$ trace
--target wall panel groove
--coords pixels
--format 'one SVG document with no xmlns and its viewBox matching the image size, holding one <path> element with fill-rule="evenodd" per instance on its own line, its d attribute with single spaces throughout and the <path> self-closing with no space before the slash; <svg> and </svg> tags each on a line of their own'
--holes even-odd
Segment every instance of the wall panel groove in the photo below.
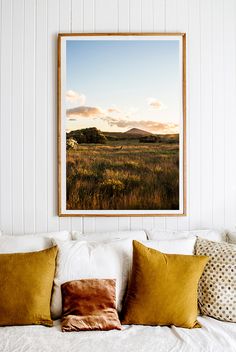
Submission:
<svg viewBox="0 0 236 352">
<path fill-rule="evenodd" d="M 1 186 L 0 190 L 1 204 L 1 227 L 11 235 L 13 229 L 12 218 L 12 161 L 11 159 L 12 155 L 11 132 L 12 106 L 11 102 L 12 90 L 12 27 L 12 0 L 2 0 L 1 34 L 1 73 L 0 77 L 1 81 L 1 135 L 0 141 L 1 145 L 1 165 L 0 169 L 1 175 Z"/>
<path fill-rule="evenodd" d="M 11 134 L 12 170 L 11 168 L 12 176 L 12 211 L 13 233 L 24 233 L 24 173 L 23 166 L 24 162 L 23 155 L 24 137 L 23 133 L 24 111 L 24 97 L 23 93 L 24 87 L 24 47 L 25 43 L 24 30 L 24 18 L 25 20 L 24 11 L 25 5 L 23 0 L 13 0 L 12 7 L 12 23 L 13 27 L 12 48 L 12 91 L 11 98 L 12 114 Z"/>
<path fill-rule="evenodd" d="M 47 63 L 48 67 L 48 115 L 48 122 L 47 120 L 48 132 L 47 140 L 48 146 L 47 154 L 48 160 L 47 159 L 48 175 L 48 187 L 47 191 L 48 203 L 48 231 L 59 231 L 59 219 L 57 216 L 57 158 L 56 160 L 57 152 L 57 146 L 56 141 L 57 129 L 56 120 L 57 122 L 56 107 L 56 78 L 57 56 L 57 34 L 59 31 L 59 1 L 55 0 L 47 0 L 48 8 L 48 59 Z"/>
<path fill-rule="evenodd" d="M 25 0 L 24 27 L 25 42 L 24 47 L 24 72 L 23 103 L 24 108 L 23 119 L 23 190 L 24 212 L 23 216 L 24 226 L 24 233 L 35 232 L 35 214 L 36 210 L 35 205 L 35 161 L 36 163 L 35 152 L 36 133 L 35 124 L 35 102 L 36 98 L 35 93 L 36 84 L 35 79 L 35 62 L 36 58 L 35 47 L 35 42 L 36 18 L 35 14 L 36 6 L 35 0 Z"/>
<path fill-rule="evenodd" d="M 201 225 L 203 226 L 212 227 L 213 223 L 212 200 L 213 195 L 212 192 L 212 184 L 213 178 L 212 170 L 213 166 L 212 151 L 212 143 L 213 139 L 212 130 L 213 126 L 212 93 L 212 82 L 213 78 L 212 65 L 212 43 L 213 35 L 212 31 L 213 9 L 211 0 L 200 0 L 201 2 L 200 16 L 201 20 L 201 30 L 200 34 L 201 46 L 201 120 L 201 138 L 200 142 L 201 150 Z"/>
<path fill-rule="evenodd" d="M 36 232 L 45 232 L 48 228 L 48 205 L 47 192 L 48 188 L 47 184 L 48 180 L 47 171 L 47 153 L 48 147 L 47 140 L 48 132 L 47 120 L 48 122 L 47 113 L 47 102 L 48 98 L 47 89 L 48 76 L 47 67 L 47 59 L 48 55 L 47 44 L 48 40 L 47 39 L 47 0 L 36 0 L 36 15 L 37 19 L 36 24 L 36 40 L 35 47 L 36 45 L 35 85 L 36 83 L 35 92 L 36 96 L 35 103 L 35 130 L 36 134 L 35 139 L 35 207 L 36 211 L 35 218 L 35 228 Z"/>
</svg>

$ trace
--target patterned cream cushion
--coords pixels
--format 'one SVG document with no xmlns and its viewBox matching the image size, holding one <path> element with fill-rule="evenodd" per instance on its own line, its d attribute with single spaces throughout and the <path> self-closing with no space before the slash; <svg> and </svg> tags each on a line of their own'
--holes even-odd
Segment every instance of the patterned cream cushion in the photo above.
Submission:
<svg viewBox="0 0 236 352">
<path fill-rule="evenodd" d="M 196 242 L 196 255 L 205 255 L 210 257 L 210 259 L 206 266 L 199 283 L 199 306 L 202 314 L 224 321 L 236 322 L 236 247 L 230 244 L 210 241 L 198 238 Z"/>
</svg>

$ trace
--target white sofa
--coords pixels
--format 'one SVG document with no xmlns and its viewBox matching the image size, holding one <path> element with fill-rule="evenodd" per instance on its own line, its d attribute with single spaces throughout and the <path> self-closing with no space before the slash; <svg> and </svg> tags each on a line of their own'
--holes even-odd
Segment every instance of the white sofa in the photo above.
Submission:
<svg viewBox="0 0 236 352">
<path fill-rule="evenodd" d="M 123 330 L 119 331 L 114 330 L 105 332 L 92 331 L 90 332 L 74 332 L 62 333 L 60 329 L 60 320 L 55 321 L 53 327 L 49 328 L 41 326 L 34 326 L 4 327 L 0 328 L 0 351 L 3 352 L 108 352 L 201 352 L 236 352 L 236 323 L 224 323 L 208 317 L 199 317 L 199 321 L 202 325 L 202 329 L 185 329 L 173 327 L 128 326 L 124 326 Z"/>
<path fill-rule="evenodd" d="M 199 317 L 198 319 L 203 328 L 197 329 L 186 329 L 174 327 L 144 326 L 139 325 L 123 326 L 123 330 L 80 332 L 72 332 L 66 333 L 61 332 L 60 324 L 60 320 L 55 320 L 52 328 L 41 326 L 22 326 L 0 327 L 0 352 L 66 352 L 142 352 L 189 352 L 193 351 L 212 352 L 230 352 L 236 351 L 236 323 L 229 323 L 223 322 L 207 317 Z M 151 235 L 152 239 L 163 241 L 165 238 L 165 233 L 161 232 L 159 233 L 154 231 Z M 192 237 L 196 233 L 185 233 L 185 238 Z M 116 238 L 122 238 L 122 234 L 118 236 L 113 233 L 109 236 Z M 173 238 L 170 232 L 166 235 L 169 239 Z M 88 239 L 89 237 L 82 235 L 82 240 Z M 214 235 L 212 232 L 209 236 L 213 239 Z M 73 234 L 79 240 L 80 235 Z M 178 238 L 177 234 L 173 233 L 174 238 Z M 138 239 L 142 239 L 139 232 Z M 164 242 L 159 245 L 165 246 Z M 133 232 L 131 238 L 135 237 Z M 1 238 L 0 240 L 0 250 L 1 248 Z M 102 236 L 103 241 L 105 236 Z"/>
</svg>

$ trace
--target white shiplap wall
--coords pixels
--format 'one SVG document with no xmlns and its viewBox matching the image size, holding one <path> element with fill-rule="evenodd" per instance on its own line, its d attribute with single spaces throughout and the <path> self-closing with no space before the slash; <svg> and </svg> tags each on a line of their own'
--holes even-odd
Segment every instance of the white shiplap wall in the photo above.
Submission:
<svg viewBox="0 0 236 352">
<path fill-rule="evenodd" d="M 69 229 L 79 229 L 85 231 L 94 231 L 150 228 L 155 227 L 173 229 L 181 229 L 209 227 L 234 229 L 236 222 L 236 84 L 236 0 L 0 0 L 1 15 L 0 20 L 0 76 L 1 80 L 0 94 L 0 229 L 7 233 L 22 233 Z M 108 218 L 60 218 L 56 216 L 57 188 L 56 169 L 57 163 L 56 140 L 56 37 L 58 32 L 145 32 L 187 32 L 187 127 L 188 217 Z"/>
</svg>

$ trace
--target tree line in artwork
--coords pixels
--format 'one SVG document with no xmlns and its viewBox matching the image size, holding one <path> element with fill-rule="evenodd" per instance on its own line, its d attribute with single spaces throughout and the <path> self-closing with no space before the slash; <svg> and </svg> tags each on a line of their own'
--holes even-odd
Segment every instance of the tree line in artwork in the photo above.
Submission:
<svg viewBox="0 0 236 352">
<path fill-rule="evenodd" d="M 135 128 L 131 129 L 124 133 L 118 132 L 103 132 L 99 131 L 95 126 L 90 128 L 80 129 L 67 133 L 67 149 L 75 149 L 78 144 L 88 143 L 89 144 L 105 144 L 110 141 L 118 141 L 130 139 L 131 140 L 137 140 L 141 143 L 160 143 L 164 141 L 167 143 L 176 143 L 179 135 L 157 135 L 144 131 Z"/>
</svg>

